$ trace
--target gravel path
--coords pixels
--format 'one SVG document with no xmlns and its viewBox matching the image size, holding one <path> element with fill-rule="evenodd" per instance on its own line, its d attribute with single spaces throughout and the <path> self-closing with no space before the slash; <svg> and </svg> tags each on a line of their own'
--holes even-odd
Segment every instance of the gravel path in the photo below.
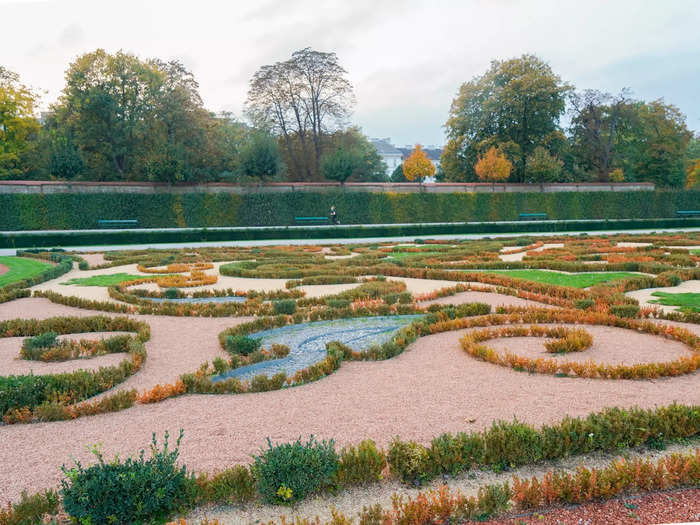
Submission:
<svg viewBox="0 0 700 525">
<path fill-rule="evenodd" d="M 2 275 L 8 272 L 9 272 L 9 267 L 3 264 L 0 264 L 0 275 Z"/>
<path fill-rule="evenodd" d="M 85 253 L 79 255 L 87 262 L 90 267 L 94 267 L 99 266 L 105 264 L 110 261 L 105 260 L 104 253 Z"/>
<path fill-rule="evenodd" d="M 493 310 L 499 306 L 505 306 L 528 307 L 532 306 L 539 307 L 549 307 L 550 305 L 520 298 L 518 297 L 501 294 L 488 292 L 467 291 L 458 293 L 454 295 L 427 301 L 421 303 L 422 306 L 429 306 L 433 304 L 447 304 L 456 305 L 473 302 L 485 303 L 491 305 Z"/>
<path fill-rule="evenodd" d="M 59 467 L 71 458 L 90 462 L 85 446 L 102 442 L 105 456 L 134 454 L 149 443 L 153 432 L 186 430 L 181 450 L 182 461 L 192 469 L 211 471 L 238 463 L 246 463 L 264 444 L 266 436 L 281 443 L 312 434 L 320 438 L 335 438 L 340 446 L 370 437 L 384 447 L 395 435 L 425 443 L 442 432 L 483 429 L 497 419 L 518 419 L 535 425 L 555 421 L 567 415 L 582 416 L 609 406 L 634 406 L 651 407 L 675 402 L 700 403 L 700 374 L 653 381 L 613 381 L 530 375 L 469 358 L 458 345 L 463 331 L 438 334 L 422 338 L 395 359 L 379 362 L 345 363 L 334 375 L 304 386 L 264 393 L 214 396 L 190 395 L 151 405 L 141 405 L 125 411 L 63 422 L 0 426 L 0 503 L 17 499 L 23 489 L 35 490 L 56 486 L 61 477 Z M 155 382 L 171 381 L 182 371 L 190 371 L 221 352 L 216 342 L 217 332 L 241 319 L 168 318 L 140 316 L 151 325 L 153 336 L 148 345 L 149 357 L 143 370 L 124 383 L 140 389 Z M 41 310 L 44 315 L 91 314 L 32 298 L 0 304 L 0 318 L 26 316 Z M 656 348 L 661 340 L 645 334 L 634 340 L 621 336 L 619 343 L 632 355 L 642 347 Z"/>
</svg>

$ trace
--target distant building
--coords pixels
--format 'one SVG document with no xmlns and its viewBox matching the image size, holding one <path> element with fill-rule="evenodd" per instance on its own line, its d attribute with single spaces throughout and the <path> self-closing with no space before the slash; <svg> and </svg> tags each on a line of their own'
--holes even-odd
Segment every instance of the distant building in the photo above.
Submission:
<svg viewBox="0 0 700 525">
<path fill-rule="evenodd" d="M 386 171 L 387 178 L 392 174 L 396 167 L 402 163 L 403 155 L 402 151 L 393 145 L 390 138 L 371 138 L 370 141 L 375 147 L 380 156 L 387 166 L 387 173 Z"/>
</svg>

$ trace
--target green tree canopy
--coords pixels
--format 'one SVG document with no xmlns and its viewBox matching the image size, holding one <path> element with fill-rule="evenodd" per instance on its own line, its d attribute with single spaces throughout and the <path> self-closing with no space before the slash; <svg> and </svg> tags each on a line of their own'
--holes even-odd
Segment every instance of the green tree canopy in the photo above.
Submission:
<svg viewBox="0 0 700 525">
<path fill-rule="evenodd" d="M 241 149 L 240 154 L 240 173 L 246 177 L 252 177 L 262 179 L 268 179 L 276 177 L 282 170 L 282 164 L 278 144 L 276 139 L 268 134 L 259 132 L 253 134 Z"/>
<path fill-rule="evenodd" d="M 322 159 L 321 167 L 323 175 L 326 179 L 339 181 L 342 184 L 353 175 L 356 171 L 362 167 L 363 159 L 362 152 L 357 149 L 345 149 L 340 147 L 333 152 L 325 155 Z"/>
<path fill-rule="evenodd" d="M 518 58 L 501 61 L 493 61 L 485 74 L 463 84 L 452 104 L 446 125 L 448 140 L 441 162 L 446 178 L 455 181 L 472 181 L 477 179 L 474 167 L 480 154 L 494 146 L 505 153 L 515 167 L 511 179 L 518 182 L 524 181 L 527 157 L 539 146 L 546 147 L 556 139 L 555 135 L 560 134 L 559 120 L 565 110 L 566 98 L 572 88 L 553 73 L 548 64 L 534 55 L 524 55 Z"/>
<path fill-rule="evenodd" d="M 32 89 L 20 83 L 18 75 L 0 66 L 0 179 L 20 179 L 25 177 L 29 169 L 28 165 L 25 161 L 35 147 L 35 139 L 40 129 L 40 125 L 35 115 L 38 96 Z"/>
</svg>

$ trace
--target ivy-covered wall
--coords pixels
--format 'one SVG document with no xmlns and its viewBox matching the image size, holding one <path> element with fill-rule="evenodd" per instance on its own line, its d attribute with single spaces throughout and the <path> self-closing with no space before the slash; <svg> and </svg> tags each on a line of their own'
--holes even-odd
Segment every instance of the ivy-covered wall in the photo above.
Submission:
<svg viewBox="0 0 700 525">
<path fill-rule="evenodd" d="M 531 193 L 369 193 L 335 191 L 322 193 L 300 192 L 236 194 L 224 193 L 149 194 L 103 193 L 0 194 L 0 230 L 96 229 L 98 219 L 137 219 L 140 228 L 293 225 L 295 216 L 327 216 L 331 204 L 336 206 L 339 218 L 343 224 L 361 224 L 472 221 L 500 221 L 517 220 L 520 212 L 545 212 L 550 219 L 674 218 L 678 209 L 700 209 L 700 191 L 653 191 Z"/>
</svg>

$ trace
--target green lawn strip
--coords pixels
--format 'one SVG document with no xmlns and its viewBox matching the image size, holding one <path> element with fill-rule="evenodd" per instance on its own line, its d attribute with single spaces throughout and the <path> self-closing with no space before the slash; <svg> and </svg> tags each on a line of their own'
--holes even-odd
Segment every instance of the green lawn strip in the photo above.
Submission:
<svg viewBox="0 0 700 525">
<path fill-rule="evenodd" d="M 117 285 L 123 282 L 138 280 L 148 277 L 160 277 L 164 276 L 159 274 L 141 275 L 137 275 L 122 273 L 115 273 L 117 274 L 98 275 L 81 278 L 74 278 L 60 284 L 67 285 L 94 286 L 101 286 L 105 287 Z"/>
<path fill-rule="evenodd" d="M 449 252 L 444 251 L 440 252 L 427 251 L 415 252 L 401 251 L 392 252 L 387 258 L 392 258 L 398 260 L 413 257 L 417 257 L 436 256 L 443 255 Z"/>
<path fill-rule="evenodd" d="M 0 275 L 0 287 L 25 279 L 33 277 L 52 267 L 54 265 L 35 259 L 22 257 L 8 256 L 0 256 L 0 264 L 7 266 L 10 270 L 6 273 Z"/>
<path fill-rule="evenodd" d="M 700 255 L 700 249 L 695 249 L 697 250 L 691 250 L 691 252 L 690 253 L 694 255 Z"/>
<path fill-rule="evenodd" d="M 627 272 L 587 272 L 570 274 L 536 269 L 528 270 L 525 269 L 521 270 L 466 270 L 469 271 L 477 271 L 486 273 L 499 274 L 515 278 L 553 285 L 564 286 L 579 288 L 585 288 L 599 283 L 631 278 L 640 276 L 638 274 Z"/>
<path fill-rule="evenodd" d="M 685 293 L 672 293 L 657 291 L 652 293 L 652 295 L 660 298 L 657 300 L 651 300 L 648 302 L 655 304 L 660 304 L 668 306 L 679 306 L 683 311 L 700 312 L 700 293 L 695 293 L 691 292 Z"/>
</svg>

